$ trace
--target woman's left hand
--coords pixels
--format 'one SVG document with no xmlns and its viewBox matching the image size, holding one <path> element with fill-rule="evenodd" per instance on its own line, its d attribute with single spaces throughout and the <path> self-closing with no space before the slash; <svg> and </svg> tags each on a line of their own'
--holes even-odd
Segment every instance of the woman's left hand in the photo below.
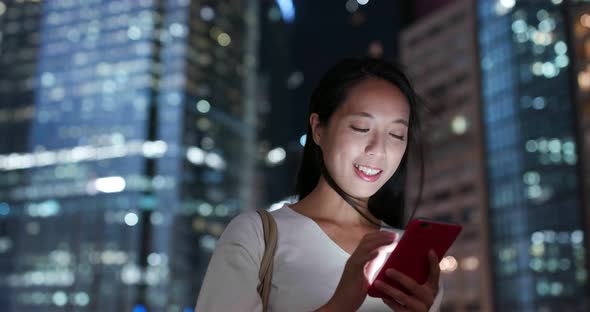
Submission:
<svg viewBox="0 0 590 312">
<path fill-rule="evenodd" d="M 430 271 L 428 279 L 425 283 L 421 285 L 411 278 L 403 274 L 392 269 L 388 269 L 386 273 L 389 278 L 395 280 L 408 290 L 409 295 L 383 282 L 378 280 L 375 285 L 379 290 L 390 297 L 382 301 L 397 312 L 425 312 L 429 310 L 433 303 L 438 291 L 440 271 L 438 258 L 432 250 L 429 253 Z"/>
</svg>

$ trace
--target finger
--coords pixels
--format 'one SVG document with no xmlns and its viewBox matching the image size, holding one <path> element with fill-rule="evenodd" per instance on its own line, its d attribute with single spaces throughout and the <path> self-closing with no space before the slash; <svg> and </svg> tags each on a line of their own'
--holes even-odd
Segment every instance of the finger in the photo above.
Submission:
<svg viewBox="0 0 590 312">
<path fill-rule="evenodd" d="M 430 267 L 430 271 L 428 279 L 427 284 L 431 286 L 432 290 L 436 293 L 438 292 L 439 281 L 440 275 L 440 271 L 439 260 L 436 254 L 433 250 L 430 250 L 428 255 L 429 259 Z"/>
<path fill-rule="evenodd" d="M 379 269 L 382 267 L 386 260 L 387 256 L 388 255 L 381 250 L 377 250 L 377 256 L 369 261 L 366 265 L 365 268 L 365 274 L 366 278 L 370 281 L 372 281 L 376 275 Z"/>
<path fill-rule="evenodd" d="M 380 247 L 392 244 L 395 241 L 396 235 L 395 233 L 389 233 L 379 232 L 384 234 L 382 234 L 369 237 L 367 236 L 364 237 L 359 244 L 359 248 L 361 248 L 367 251 L 371 251 Z"/>
<path fill-rule="evenodd" d="M 379 254 L 379 252 L 378 251 L 374 251 L 369 253 L 368 253 L 362 256 L 359 260 L 363 262 L 364 263 L 368 262 L 376 258 Z"/>
<path fill-rule="evenodd" d="M 397 233 L 389 231 L 377 231 L 366 234 L 365 237 L 364 235 L 361 241 L 368 241 L 379 238 L 384 237 L 388 237 L 394 239 L 397 237 Z"/>
<path fill-rule="evenodd" d="M 390 245 L 394 242 L 395 238 L 395 233 L 390 234 L 386 233 L 385 234 L 375 235 L 371 237 L 367 237 L 367 234 L 359 244 L 351 256 L 350 260 L 354 262 L 358 265 L 365 265 L 368 261 L 373 259 L 377 257 L 379 253 L 382 246 Z"/>
<path fill-rule="evenodd" d="M 357 259 L 353 261 L 362 262 L 364 262 L 373 259 L 379 255 L 380 251 L 378 247 L 371 249 L 366 249 L 363 247 L 358 247 L 351 256 L 350 259 Z"/>
<path fill-rule="evenodd" d="M 394 311 L 397 312 L 402 312 L 411 311 L 404 306 L 396 301 L 392 299 L 386 298 L 382 298 L 382 301 Z"/>
<path fill-rule="evenodd" d="M 388 253 L 392 253 L 396 246 L 395 241 L 391 243 L 390 244 L 379 247 L 379 249 L 381 252 Z"/>
<path fill-rule="evenodd" d="M 348 261 L 348 262 L 352 264 L 359 269 L 364 268 L 366 267 L 367 263 L 371 263 L 369 262 L 374 259 L 379 255 L 379 251 L 374 251 L 366 253 L 360 253 L 356 251 L 351 256 Z"/>
<path fill-rule="evenodd" d="M 407 309 L 414 311 L 427 311 L 429 306 L 425 303 L 415 297 L 410 296 L 403 292 L 379 280 L 375 282 L 375 286 L 381 291 L 392 299 L 396 301 Z"/>
<path fill-rule="evenodd" d="M 428 306 L 432 305 L 435 296 L 434 291 L 430 286 L 423 286 L 419 284 L 413 279 L 408 276 L 393 269 L 389 269 L 385 272 L 387 276 L 397 281 L 415 297 Z"/>
</svg>

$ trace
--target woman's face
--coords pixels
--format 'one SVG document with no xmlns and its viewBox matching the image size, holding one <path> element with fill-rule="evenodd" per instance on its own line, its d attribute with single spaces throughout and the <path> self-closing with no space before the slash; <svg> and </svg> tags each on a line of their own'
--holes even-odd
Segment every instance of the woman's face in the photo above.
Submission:
<svg viewBox="0 0 590 312">
<path fill-rule="evenodd" d="M 350 89 L 347 97 L 342 105 L 331 117 L 327 125 L 320 125 L 317 113 L 311 115 L 310 120 L 313 131 L 313 139 L 321 148 L 325 165 L 328 171 L 337 184 L 348 194 L 358 199 L 366 199 L 374 194 L 390 179 L 397 169 L 406 149 L 409 118 L 409 105 L 405 96 L 395 85 L 382 79 L 370 78 L 359 83 Z"/>
</svg>

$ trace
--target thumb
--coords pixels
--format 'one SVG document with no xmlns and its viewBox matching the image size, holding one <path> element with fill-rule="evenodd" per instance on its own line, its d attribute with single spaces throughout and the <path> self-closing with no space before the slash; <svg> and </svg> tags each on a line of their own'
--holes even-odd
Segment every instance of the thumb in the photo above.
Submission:
<svg viewBox="0 0 590 312">
<path fill-rule="evenodd" d="M 365 273 L 365 277 L 369 282 L 371 285 L 374 280 L 377 274 L 381 268 L 384 264 L 389 253 L 386 249 L 379 249 L 379 251 L 376 257 L 375 257 L 366 264 L 364 272 Z"/>
</svg>

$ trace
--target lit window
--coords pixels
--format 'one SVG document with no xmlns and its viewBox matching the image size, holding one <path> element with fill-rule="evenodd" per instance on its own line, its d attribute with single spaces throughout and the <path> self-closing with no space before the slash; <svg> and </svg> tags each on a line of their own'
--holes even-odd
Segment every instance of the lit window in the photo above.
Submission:
<svg viewBox="0 0 590 312">
<path fill-rule="evenodd" d="M 201 8 L 200 13 L 201 18 L 206 21 L 210 21 L 214 19 L 215 15 L 215 14 L 214 10 L 210 7 L 209 6 L 205 6 Z"/>
<path fill-rule="evenodd" d="M 468 271 L 472 271 L 477 270 L 477 269 L 479 266 L 479 261 L 477 257 L 473 256 L 471 256 L 464 258 L 461 262 L 461 268 L 464 270 Z"/>
<path fill-rule="evenodd" d="M 456 258 L 452 256 L 446 256 L 441 260 L 439 265 L 442 272 L 449 273 L 454 272 L 457 268 L 458 264 Z"/>
<path fill-rule="evenodd" d="M 219 44 L 220 45 L 224 47 L 228 46 L 231 42 L 231 38 L 228 34 L 223 32 L 224 33 L 220 33 L 217 37 L 217 41 Z"/>
</svg>

